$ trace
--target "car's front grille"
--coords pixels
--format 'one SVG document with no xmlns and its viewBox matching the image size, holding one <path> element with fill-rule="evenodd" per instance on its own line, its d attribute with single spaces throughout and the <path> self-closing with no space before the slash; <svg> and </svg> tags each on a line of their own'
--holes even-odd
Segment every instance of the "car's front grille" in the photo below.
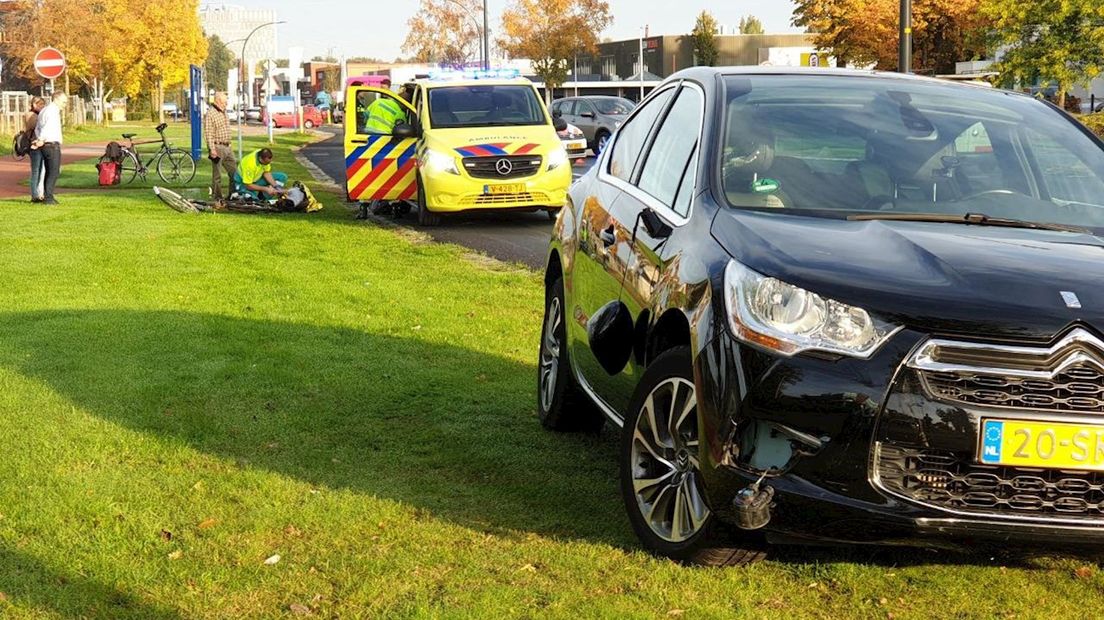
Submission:
<svg viewBox="0 0 1104 620">
<path fill-rule="evenodd" d="M 511 156 L 471 157 L 463 158 L 462 163 L 465 169 L 471 177 L 486 179 L 507 179 L 524 177 L 534 175 L 539 171 L 542 161 L 541 156 L 533 155 L 515 155 Z"/>
<path fill-rule="evenodd" d="M 928 395 L 938 400 L 989 407 L 1094 414 L 1104 414 L 1104 343 L 1085 329 L 1075 328 L 1050 347 L 999 345 L 952 341 L 935 339 L 927 342 L 910 358 L 909 366 L 917 371 Z"/>
<path fill-rule="evenodd" d="M 982 465 L 948 452 L 910 449 L 878 442 L 875 448 L 875 474 L 881 487 L 892 494 L 928 506 L 957 512 L 988 516 L 1027 517 L 1059 520 L 1098 519 L 1104 524 L 1104 473 L 1035 469 Z"/>
<path fill-rule="evenodd" d="M 541 192 L 524 192 L 513 194 L 493 194 L 471 195 L 465 196 L 460 199 L 460 204 L 464 206 L 482 206 L 523 204 L 548 205 L 550 201 L 547 193 Z"/>
<path fill-rule="evenodd" d="M 1090 366 L 1073 366 L 1056 375 L 1053 379 L 1031 379 L 1018 377 L 985 375 L 965 372 L 922 372 L 921 376 L 929 394 L 937 399 L 992 407 L 1096 413 L 1104 413 L 1104 373 Z"/>
</svg>

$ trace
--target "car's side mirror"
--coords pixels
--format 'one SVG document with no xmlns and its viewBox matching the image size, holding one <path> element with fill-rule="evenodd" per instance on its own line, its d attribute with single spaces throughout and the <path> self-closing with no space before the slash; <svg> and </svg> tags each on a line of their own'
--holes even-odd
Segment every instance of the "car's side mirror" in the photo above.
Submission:
<svg viewBox="0 0 1104 620">
<path fill-rule="evenodd" d="M 415 125 L 408 123 L 399 123 L 394 126 L 391 136 L 402 139 L 417 138 L 419 133 L 418 129 Z"/>
<path fill-rule="evenodd" d="M 568 123 L 562 117 L 558 116 L 553 116 L 553 123 L 554 129 L 558 132 L 566 130 L 568 127 Z"/>
</svg>

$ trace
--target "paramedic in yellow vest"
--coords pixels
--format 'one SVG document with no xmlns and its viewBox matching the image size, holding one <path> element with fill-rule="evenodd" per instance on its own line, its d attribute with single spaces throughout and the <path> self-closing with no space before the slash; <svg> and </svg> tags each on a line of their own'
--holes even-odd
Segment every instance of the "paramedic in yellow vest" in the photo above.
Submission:
<svg viewBox="0 0 1104 620">
<path fill-rule="evenodd" d="M 273 159 L 273 152 L 267 148 L 262 148 L 247 155 L 239 162 L 234 179 L 235 185 L 239 193 L 250 195 L 258 199 L 262 193 L 269 197 L 274 197 L 280 194 L 288 178 L 287 174 L 282 172 L 272 172 L 271 164 Z"/>
<path fill-rule="evenodd" d="M 365 113 L 365 133 L 381 135 L 391 135 L 395 125 L 406 119 L 406 114 L 402 107 L 394 98 L 385 96 L 378 96 L 376 100 L 367 106 Z M 382 82 L 384 89 L 389 89 L 391 83 L 388 79 Z"/>
</svg>

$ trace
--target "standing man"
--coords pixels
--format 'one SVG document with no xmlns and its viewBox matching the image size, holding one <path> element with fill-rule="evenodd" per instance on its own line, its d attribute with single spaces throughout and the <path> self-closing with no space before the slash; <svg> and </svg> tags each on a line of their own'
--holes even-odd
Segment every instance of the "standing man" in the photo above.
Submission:
<svg viewBox="0 0 1104 620">
<path fill-rule="evenodd" d="M 61 166 L 62 124 L 61 110 L 66 106 L 68 99 L 67 93 L 62 92 L 55 92 L 50 103 L 43 107 L 38 117 L 35 132 L 35 142 L 31 145 L 41 151 L 42 165 L 44 169 L 43 202 L 48 205 L 57 205 L 58 202 L 54 196 L 54 190 Z"/>
<path fill-rule="evenodd" d="M 222 200 L 220 165 L 226 171 L 229 181 L 229 187 L 233 190 L 233 181 L 237 163 L 230 147 L 231 137 L 231 131 L 229 121 L 225 111 L 228 99 L 226 92 L 217 92 L 204 120 L 203 128 L 209 153 L 208 157 L 212 163 L 211 198 L 215 201 Z"/>
<path fill-rule="evenodd" d="M 29 136 L 32 143 L 32 148 L 28 156 L 31 170 L 29 183 L 32 203 L 43 201 L 43 163 L 41 151 L 37 148 L 33 147 L 39 114 L 45 105 L 45 100 L 41 97 L 33 97 L 31 101 L 31 111 L 26 115 L 24 129 L 25 135 Z"/>
</svg>

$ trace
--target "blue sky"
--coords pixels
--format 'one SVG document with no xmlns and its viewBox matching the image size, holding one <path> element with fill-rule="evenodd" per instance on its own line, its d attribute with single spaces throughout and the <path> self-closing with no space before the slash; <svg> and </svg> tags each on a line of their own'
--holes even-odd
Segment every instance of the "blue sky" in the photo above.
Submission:
<svg viewBox="0 0 1104 620">
<path fill-rule="evenodd" d="M 417 10 L 420 3 L 416 0 L 230 0 L 224 2 L 210 2 L 203 0 L 202 4 L 227 4 L 274 9 L 287 24 L 281 25 L 278 36 L 281 55 L 285 55 L 288 46 L 297 45 L 305 47 L 308 58 L 317 54 L 325 54 L 331 48 L 348 56 L 375 56 L 389 60 L 399 55 L 407 21 Z M 768 32 L 796 32 L 790 24 L 792 5 L 791 0 L 709 0 L 695 3 L 676 0 L 609 0 L 615 23 L 602 35 L 618 39 L 638 36 L 640 27 L 648 23 L 651 34 L 680 34 L 690 31 L 697 13 L 704 9 L 713 13 L 722 25 L 736 26 L 741 16 L 751 14 L 760 18 Z M 509 2 L 505 0 L 488 0 L 492 38 L 498 26 L 498 17 Z"/>
</svg>

